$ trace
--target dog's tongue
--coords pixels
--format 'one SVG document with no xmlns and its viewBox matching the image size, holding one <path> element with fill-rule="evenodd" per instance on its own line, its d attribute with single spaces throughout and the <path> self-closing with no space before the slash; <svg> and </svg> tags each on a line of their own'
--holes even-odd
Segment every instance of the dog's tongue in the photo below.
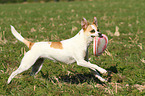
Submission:
<svg viewBox="0 0 145 96">
<path fill-rule="evenodd" d="M 108 41 L 108 37 L 106 35 L 102 34 L 100 34 L 102 35 L 98 37 L 94 37 L 93 46 L 93 52 L 95 56 L 99 56 L 100 55 L 104 52 L 107 47 Z"/>
</svg>

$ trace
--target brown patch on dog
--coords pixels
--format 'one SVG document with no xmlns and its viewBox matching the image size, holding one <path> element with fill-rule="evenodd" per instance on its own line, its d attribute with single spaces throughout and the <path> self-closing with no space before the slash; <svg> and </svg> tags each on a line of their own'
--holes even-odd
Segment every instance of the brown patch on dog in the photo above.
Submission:
<svg viewBox="0 0 145 96">
<path fill-rule="evenodd" d="M 57 49 L 63 49 L 62 43 L 60 42 L 51 42 L 50 48 L 51 47 Z"/>
<path fill-rule="evenodd" d="M 31 49 L 34 44 L 34 43 L 31 42 L 25 39 L 23 41 L 29 49 L 30 51 Z"/>
<path fill-rule="evenodd" d="M 51 42 L 48 42 L 48 44 L 51 44 Z"/>
<path fill-rule="evenodd" d="M 31 50 L 31 49 L 34 44 L 35 43 L 30 42 L 29 45 L 29 50 Z"/>
<path fill-rule="evenodd" d="M 88 32 L 89 32 L 94 29 L 90 26 L 92 25 L 89 25 L 85 31 Z"/>
<path fill-rule="evenodd" d="M 90 24 L 84 32 L 89 32 L 94 29 L 92 27 Z M 98 29 L 96 25 L 95 24 L 91 24 L 95 27 L 96 31 Z"/>
</svg>

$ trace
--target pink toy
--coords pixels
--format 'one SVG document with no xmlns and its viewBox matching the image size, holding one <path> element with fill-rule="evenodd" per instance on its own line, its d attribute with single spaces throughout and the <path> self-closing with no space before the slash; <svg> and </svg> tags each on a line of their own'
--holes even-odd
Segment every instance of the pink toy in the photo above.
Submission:
<svg viewBox="0 0 145 96">
<path fill-rule="evenodd" d="M 102 34 L 102 37 L 94 37 L 93 48 L 93 52 L 95 56 L 99 56 L 100 55 L 104 52 L 107 47 L 108 41 L 108 37 L 106 35 Z"/>
</svg>

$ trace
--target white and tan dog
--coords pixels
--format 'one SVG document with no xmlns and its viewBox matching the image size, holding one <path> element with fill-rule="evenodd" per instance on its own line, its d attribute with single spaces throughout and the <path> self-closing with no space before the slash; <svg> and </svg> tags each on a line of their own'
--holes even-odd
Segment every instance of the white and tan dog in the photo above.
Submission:
<svg viewBox="0 0 145 96">
<path fill-rule="evenodd" d="M 32 66 L 32 74 L 34 75 L 38 73 L 41 69 L 43 64 L 42 64 L 45 58 L 47 58 L 51 60 L 63 62 L 69 64 L 76 62 L 77 64 L 77 65 L 85 67 L 92 69 L 91 70 L 100 81 L 104 82 L 108 81 L 106 79 L 102 78 L 96 70 L 97 70 L 101 73 L 105 73 L 108 72 L 104 69 L 94 64 L 91 64 L 88 60 L 88 48 L 89 44 L 93 41 L 93 37 L 96 36 L 101 36 L 101 34 L 102 33 L 98 32 L 97 26 L 98 28 L 97 19 L 95 16 L 92 24 L 90 25 L 84 17 L 83 20 L 81 22 L 82 29 L 80 30 L 78 34 L 77 34 L 73 37 L 69 39 L 58 42 L 39 42 L 33 43 L 25 39 L 17 32 L 13 26 L 11 26 L 11 30 L 13 35 L 19 40 L 25 44 L 26 44 L 29 49 L 29 50 L 24 56 L 18 69 L 12 73 L 8 79 L 7 83 L 9 84 L 12 79 L 15 76 L 20 73 L 27 70 Z"/>
</svg>

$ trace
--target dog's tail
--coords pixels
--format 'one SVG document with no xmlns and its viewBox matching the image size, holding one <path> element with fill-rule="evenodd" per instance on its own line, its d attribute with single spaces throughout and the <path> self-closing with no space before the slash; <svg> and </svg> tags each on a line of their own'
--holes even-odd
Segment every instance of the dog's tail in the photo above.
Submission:
<svg viewBox="0 0 145 96">
<path fill-rule="evenodd" d="M 11 31 L 12 33 L 17 39 L 25 44 L 26 44 L 26 45 L 30 50 L 31 48 L 32 47 L 34 43 L 31 42 L 22 37 L 15 29 L 12 25 L 10 25 L 11 27 Z"/>
</svg>

